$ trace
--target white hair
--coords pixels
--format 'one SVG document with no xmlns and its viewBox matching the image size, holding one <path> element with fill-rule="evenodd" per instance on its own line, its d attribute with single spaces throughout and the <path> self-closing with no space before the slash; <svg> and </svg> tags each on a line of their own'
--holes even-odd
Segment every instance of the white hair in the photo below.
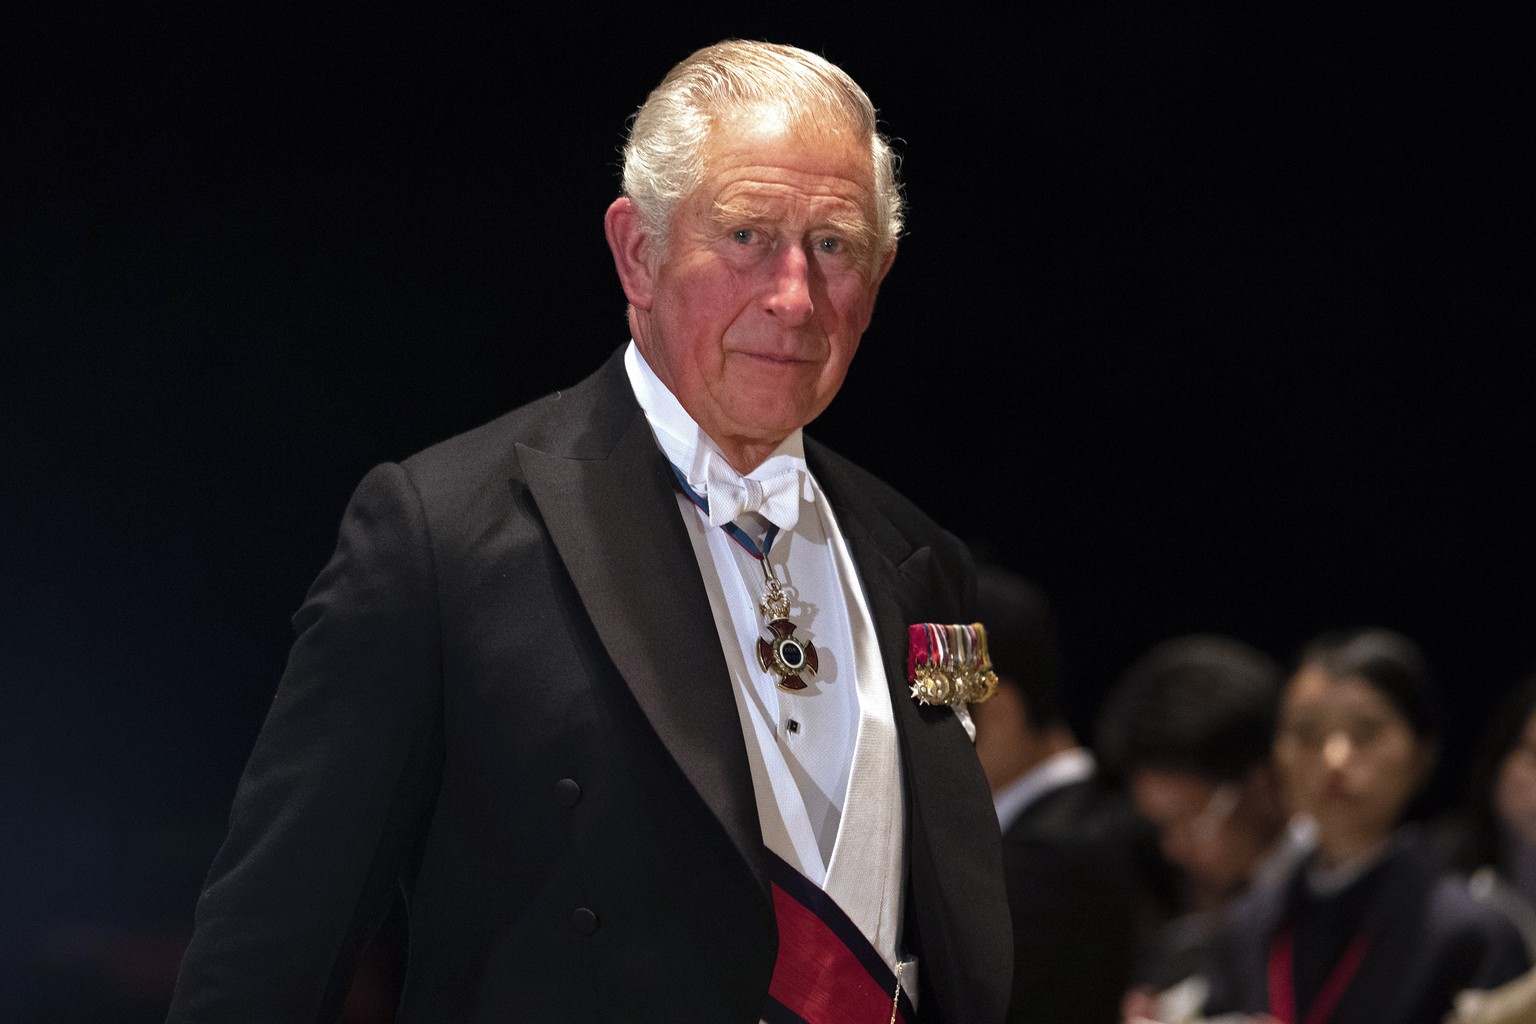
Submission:
<svg viewBox="0 0 1536 1024">
<path fill-rule="evenodd" d="M 672 214 L 704 179 L 706 146 L 715 128 L 767 107 L 789 126 L 809 130 L 849 130 L 854 138 L 868 138 L 875 186 L 877 253 L 888 253 L 902 233 L 904 204 L 897 175 L 897 158 L 888 140 L 878 131 L 876 110 L 867 95 L 846 72 L 819 56 L 799 48 L 764 42 L 729 40 L 699 50 L 674 67 L 631 118 L 623 159 L 623 192 L 635 206 L 660 258 L 665 256 Z"/>
</svg>

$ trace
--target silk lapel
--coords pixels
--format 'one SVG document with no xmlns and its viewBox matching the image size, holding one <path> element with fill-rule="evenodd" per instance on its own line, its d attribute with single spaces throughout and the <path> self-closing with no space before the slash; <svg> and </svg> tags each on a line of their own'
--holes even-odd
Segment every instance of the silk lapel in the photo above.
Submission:
<svg viewBox="0 0 1536 1024">
<path fill-rule="evenodd" d="M 877 502 L 854 482 L 822 447 L 807 439 L 806 449 L 809 466 L 831 502 L 854 559 L 869 602 L 887 680 L 897 712 L 897 725 L 904 733 L 916 720 L 902 710 L 916 707 L 906 683 L 907 626 L 918 621 L 935 621 L 941 615 L 953 622 L 962 609 L 937 605 L 930 570 L 932 551 L 929 547 L 913 547 L 882 513 Z M 946 708 L 929 708 L 935 716 L 951 719 L 960 739 L 970 746 L 958 719 Z"/>
<path fill-rule="evenodd" d="M 946 706 L 920 706 L 911 698 L 906 679 L 907 625 L 922 621 L 957 622 L 968 612 L 962 596 L 939 582 L 934 549 L 914 546 L 881 507 L 878 499 L 820 448 L 807 441 L 807 456 L 813 472 L 832 503 L 851 550 L 870 603 L 900 739 L 908 818 L 909 914 L 916 919 L 925 988 L 931 986 L 939 1014 L 950 1019 L 1001 1019 L 1012 967 L 999 833 L 986 782 L 970 740 L 955 713 Z"/>
<path fill-rule="evenodd" d="M 527 483 L 558 551 L 607 652 L 657 734 L 767 890 L 761 833 L 746 753 L 727 670 L 695 556 L 678 513 L 668 471 L 643 415 L 637 409 L 605 458 L 572 458 L 519 445 L 517 452 Z"/>
<path fill-rule="evenodd" d="M 967 803 L 973 767 L 978 772 L 969 738 L 951 708 L 919 705 L 912 699 L 907 681 L 907 625 L 922 621 L 958 621 L 959 607 L 945 607 L 933 593 L 927 575 L 932 552 L 927 547 L 908 550 L 900 565 L 893 564 L 889 551 L 857 517 L 845 510 L 839 515 L 869 601 L 906 768 L 908 801 L 913 814 L 929 816 L 958 809 L 953 800 Z"/>
</svg>

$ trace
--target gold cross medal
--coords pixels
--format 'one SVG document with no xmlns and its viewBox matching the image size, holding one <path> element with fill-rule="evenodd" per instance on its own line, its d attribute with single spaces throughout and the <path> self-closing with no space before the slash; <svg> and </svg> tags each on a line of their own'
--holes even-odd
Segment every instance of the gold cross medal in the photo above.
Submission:
<svg viewBox="0 0 1536 1024">
<path fill-rule="evenodd" d="M 819 666 L 817 652 L 813 642 L 800 640 L 794 636 L 796 625 L 788 619 L 789 601 L 765 557 L 761 559 L 768 592 L 759 607 L 771 636 L 757 640 L 757 658 L 761 668 L 776 674 L 778 687 L 788 691 L 796 691 L 806 688 L 808 684 L 800 677 L 802 673 L 814 674 Z"/>
</svg>

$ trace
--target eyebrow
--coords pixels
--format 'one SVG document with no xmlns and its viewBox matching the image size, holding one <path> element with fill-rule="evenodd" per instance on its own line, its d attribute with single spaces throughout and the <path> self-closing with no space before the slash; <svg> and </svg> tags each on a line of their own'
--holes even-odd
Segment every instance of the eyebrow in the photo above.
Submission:
<svg viewBox="0 0 1536 1024">
<path fill-rule="evenodd" d="M 835 216 L 814 223 L 809 233 L 813 235 L 831 233 L 846 240 L 858 255 L 867 255 L 874 250 L 875 231 L 868 219 L 861 213 L 855 217 Z M 712 212 L 712 221 L 718 229 L 724 230 L 735 224 L 752 224 L 775 221 L 776 217 L 772 208 L 778 204 L 747 200 L 715 201 Z"/>
</svg>

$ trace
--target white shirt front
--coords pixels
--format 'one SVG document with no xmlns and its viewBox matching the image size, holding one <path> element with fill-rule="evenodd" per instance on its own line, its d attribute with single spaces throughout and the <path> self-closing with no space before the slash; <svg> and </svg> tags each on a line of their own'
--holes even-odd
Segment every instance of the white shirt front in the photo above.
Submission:
<svg viewBox="0 0 1536 1024">
<path fill-rule="evenodd" d="M 793 531 L 780 531 L 767 555 L 788 596 L 795 637 L 816 647 L 818 669 L 801 677 L 809 685 L 793 692 L 778 687 L 779 675 L 762 668 L 756 658 L 757 640 L 769 636 L 759 606 L 766 590 L 761 564 L 723 529 L 710 526 L 701 510 L 680 490 L 677 501 L 702 572 L 740 713 L 765 844 L 836 901 L 894 969 L 900 937 L 905 822 L 894 715 L 869 609 L 853 563 L 829 502 L 806 467 L 801 432 L 796 430 L 747 476 L 762 480 L 792 468 L 803 471 L 803 503 Z M 646 363 L 632 342 L 624 355 L 629 380 L 660 448 L 695 491 L 707 499 L 706 458 L 723 456 Z M 760 546 L 769 524 L 751 513 L 737 521 Z M 903 987 L 915 995 L 915 964 L 903 970 Z"/>
</svg>

